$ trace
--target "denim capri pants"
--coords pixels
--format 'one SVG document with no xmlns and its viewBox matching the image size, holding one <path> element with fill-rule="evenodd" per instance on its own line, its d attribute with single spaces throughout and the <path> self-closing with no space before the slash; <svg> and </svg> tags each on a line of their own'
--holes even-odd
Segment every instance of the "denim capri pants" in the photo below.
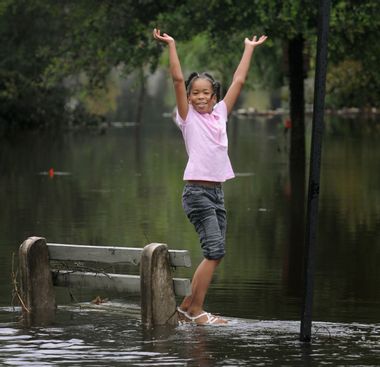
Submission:
<svg viewBox="0 0 380 367">
<path fill-rule="evenodd" d="M 190 221 L 194 226 L 199 236 L 204 258 L 211 260 L 217 260 L 222 258 L 225 254 L 225 239 L 227 222 L 226 211 L 224 205 L 224 194 L 221 186 L 211 187 L 188 183 L 184 187 L 182 198 L 182 204 L 185 212 Z"/>
</svg>

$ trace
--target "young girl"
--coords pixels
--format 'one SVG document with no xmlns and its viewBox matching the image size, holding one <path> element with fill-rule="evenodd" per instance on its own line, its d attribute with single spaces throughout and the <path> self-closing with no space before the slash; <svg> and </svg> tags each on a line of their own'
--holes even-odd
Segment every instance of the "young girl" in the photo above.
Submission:
<svg viewBox="0 0 380 367">
<path fill-rule="evenodd" d="M 185 185 L 182 197 L 182 201 L 185 212 L 199 235 L 204 258 L 196 270 L 192 280 L 192 294 L 185 298 L 178 309 L 180 319 L 202 325 L 209 324 L 222 324 L 228 322 L 203 310 L 204 300 L 215 270 L 225 254 L 226 211 L 224 207 L 224 198 L 222 183 L 234 177 L 234 175 L 228 155 L 228 141 L 226 131 L 227 118 L 233 107 L 239 95 L 246 78 L 255 47 L 264 43 L 267 37 L 262 35 L 258 40 L 255 35 L 251 40 L 246 38 L 244 42 L 245 46 L 241 60 L 234 74 L 232 82 L 223 100 L 220 102 L 220 84 L 208 73 L 192 73 L 185 83 L 177 53 L 174 39 L 166 33 L 161 34 L 159 29 L 154 29 L 153 35 L 156 40 L 166 43 L 169 49 L 170 71 L 174 85 L 177 107 L 176 121 L 182 132 L 189 158 L 184 175 Z"/>
</svg>

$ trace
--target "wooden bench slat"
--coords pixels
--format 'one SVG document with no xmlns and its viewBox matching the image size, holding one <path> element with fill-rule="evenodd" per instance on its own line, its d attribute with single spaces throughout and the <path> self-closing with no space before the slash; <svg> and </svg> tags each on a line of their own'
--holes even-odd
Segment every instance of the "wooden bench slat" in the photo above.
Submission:
<svg viewBox="0 0 380 367">
<path fill-rule="evenodd" d="M 65 287 L 82 288 L 103 289 L 111 291 L 130 293 L 140 293 L 140 276 L 136 275 L 131 275 L 107 273 L 108 274 L 103 273 L 81 272 L 61 270 L 52 270 L 53 282 L 54 286 Z M 173 278 L 175 295 L 183 297 L 189 295 L 191 292 L 190 280 L 183 278 Z"/>
<path fill-rule="evenodd" d="M 101 246 L 79 245 L 69 244 L 47 243 L 50 260 L 67 261 L 91 261 L 114 264 L 118 263 L 122 263 L 135 265 L 139 265 L 143 248 L 120 247 L 110 246 Z M 169 250 L 170 261 L 172 266 L 179 267 L 191 267 L 191 259 L 188 250 Z"/>
</svg>

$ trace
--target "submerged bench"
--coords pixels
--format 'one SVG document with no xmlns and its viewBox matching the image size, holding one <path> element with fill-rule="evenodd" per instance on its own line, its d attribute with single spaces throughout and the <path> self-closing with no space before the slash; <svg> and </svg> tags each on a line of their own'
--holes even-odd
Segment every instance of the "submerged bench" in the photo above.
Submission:
<svg viewBox="0 0 380 367">
<path fill-rule="evenodd" d="M 20 282 L 23 316 L 27 325 L 46 324 L 50 323 L 54 320 L 56 306 L 55 295 L 53 287 L 87 288 L 100 289 L 128 294 L 139 293 L 141 297 L 141 313 L 142 321 L 146 326 L 161 325 L 175 325 L 179 322 L 176 312 L 176 296 L 184 297 L 191 293 L 190 279 L 172 278 L 172 267 L 191 267 L 191 260 L 187 250 L 168 250 L 167 244 L 153 243 L 141 248 L 136 248 L 105 246 L 94 246 L 48 243 L 44 237 L 30 237 L 21 244 L 19 251 Z M 131 265 L 139 267 L 139 275 L 120 274 L 112 272 L 106 272 L 100 269 L 92 269 L 88 272 L 86 267 L 80 266 L 78 271 L 78 263 L 89 263 L 118 265 Z M 65 269 L 56 269 L 58 262 L 64 262 Z"/>
</svg>

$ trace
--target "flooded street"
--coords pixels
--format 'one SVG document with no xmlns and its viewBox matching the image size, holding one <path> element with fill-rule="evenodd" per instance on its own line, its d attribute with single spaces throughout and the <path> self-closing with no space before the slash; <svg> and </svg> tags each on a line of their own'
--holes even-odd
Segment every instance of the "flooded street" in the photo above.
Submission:
<svg viewBox="0 0 380 367">
<path fill-rule="evenodd" d="M 174 328 L 157 327 L 153 330 L 144 330 L 136 316 L 129 311 L 115 310 L 115 304 L 90 309 L 85 305 L 82 310 L 78 307 L 60 308 L 56 325 L 46 328 L 33 328 L 29 330 L 21 330 L 11 324 L 5 325 L 0 329 L 1 357 L 2 365 L 11 366 L 184 366 L 258 366 L 284 365 L 289 366 L 347 365 L 356 366 L 360 365 L 371 366 L 378 366 L 380 355 L 380 325 L 328 323 L 314 323 L 314 339 L 311 345 L 298 342 L 299 323 L 295 321 L 272 321 L 231 319 L 229 326 L 199 327 L 187 324 Z"/>
<path fill-rule="evenodd" d="M 167 328 L 143 329 L 139 318 L 138 299 L 127 296 L 100 294 L 109 298 L 110 302 L 97 306 L 90 303 L 99 292 L 57 290 L 58 311 L 56 323 L 50 327 L 24 329 L 19 322 L 19 310 L 12 307 L 12 255 L 26 238 L 33 235 L 46 237 L 47 242 L 140 247 L 152 242 L 162 242 L 174 249 L 189 249 L 193 264 L 193 268 L 175 270 L 175 277 L 190 277 L 201 256 L 197 237 L 181 208 L 182 178 L 186 155 L 179 131 L 169 118 L 149 115 L 143 125 L 108 129 L 106 134 L 73 132 L 63 134 L 23 133 L 0 144 L 0 321 L 0 366 L 269 366 L 273 365 L 304 366 L 332 365 L 380 366 L 380 151 L 378 147 L 380 122 L 331 117 L 327 118 L 323 147 L 313 319 L 313 341 L 310 346 L 298 342 L 302 299 L 302 241 L 304 229 L 302 210 L 295 204 L 297 196 L 303 189 L 290 180 L 288 159 L 289 145 L 281 118 L 232 119 L 229 127 L 230 157 L 237 177 L 224 185 L 226 205 L 228 211 L 227 254 L 216 274 L 205 304 L 207 310 L 227 317 L 231 322 L 225 327 L 197 327 L 182 325 L 174 329 Z M 310 125 L 307 134 L 307 152 L 310 146 Z"/>
</svg>

